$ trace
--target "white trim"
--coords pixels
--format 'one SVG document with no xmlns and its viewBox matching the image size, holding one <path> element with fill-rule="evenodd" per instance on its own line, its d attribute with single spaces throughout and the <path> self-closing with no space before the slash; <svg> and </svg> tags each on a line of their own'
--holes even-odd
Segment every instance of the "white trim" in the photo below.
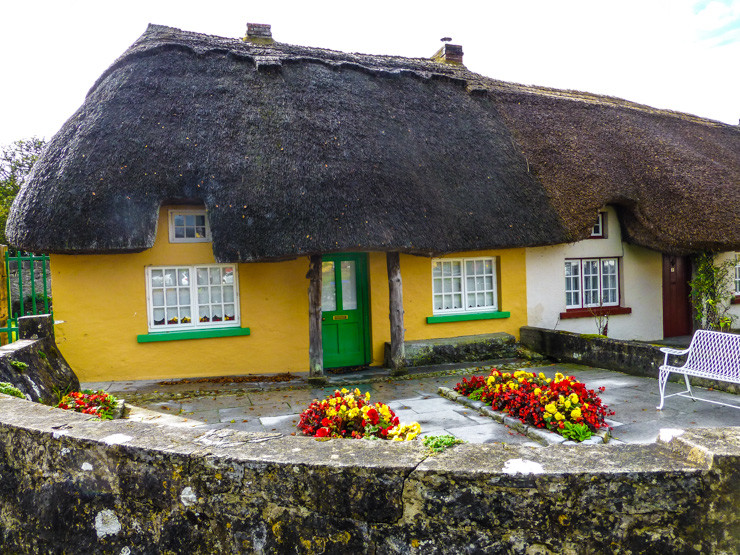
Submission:
<svg viewBox="0 0 740 555">
<path fill-rule="evenodd" d="M 206 209 L 168 209 L 168 218 L 169 240 L 170 243 L 186 243 L 209 242 L 211 241 L 211 233 L 209 221 Z M 182 237 L 176 238 L 174 220 L 177 215 L 188 216 L 205 216 L 205 235 L 202 237 L 190 237 L 192 238 Z"/>
<path fill-rule="evenodd" d="M 489 312 L 498 311 L 497 257 L 473 257 L 469 258 L 434 258 L 431 265 L 432 279 L 432 309 L 434 315 L 444 315 Z M 478 276 L 474 273 L 475 277 L 491 278 L 492 289 L 485 288 L 480 291 L 468 291 L 467 277 L 473 277 L 466 274 L 467 263 L 476 261 L 491 262 L 491 273 Z M 442 294 L 448 293 L 461 296 L 461 308 L 436 308 L 434 286 L 435 280 L 442 280 L 443 288 Z M 460 265 L 460 276 L 434 276 L 434 268 L 436 263 L 456 263 Z M 468 294 L 475 294 L 479 292 L 483 295 L 492 294 L 492 305 L 467 307 Z M 444 278 L 458 278 L 460 282 L 460 291 L 444 292 Z"/>
<path fill-rule="evenodd" d="M 606 228 L 607 216 L 606 212 L 599 212 L 597 217 L 597 221 L 592 228 L 591 235 L 589 235 L 593 238 L 606 238 Z"/>
<path fill-rule="evenodd" d="M 563 265 L 564 275 L 564 292 L 565 296 L 566 310 L 570 309 L 604 307 L 620 306 L 621 292 L 620 265 L 620 257 L 590 257 L 588 258 L 566 258 Z M 604 286 L 604 278 L 603 267 L 605 261 L 615 261 L 615 274 L 616 300 L 611 302 L 602 302 Z M 591 292 L 596 291 L 597 302 L 585 303 L 586 287 L 584 279 L 596 276 L 597 282 L 597 289 L 589 288 Z M 570 276 L 578 278 L 577 282 L 578 288 L 568 289 L 568 281 L 569 277 L 565 273 L 565 269 L 569 264 L 578 269 L 578 276 Z M 568 304 L 567 299 L 567 295 L 569 292 L 578 294 L 578 304 Z M 586 274 L 585 264 L 596 263 L 596 274 Z"/>
<path fill-rule="evenodd" d="M 740 253 L 735 253 L 735 277 L 734 282 L 735 286 L 734 289 L 735 295 L 740 295 Z"/>
<path fill-rule="evenodd" d="M 240 326 L 240 311 L 238 269 L 236 264 L 200 264 L 196 265 L 149 266 L 145 268 L 147 315 L 148 327 L 149 332 L 159 332 L 236 327 Z M 219 304 L 223 307 L 233 305 L 234 311 L 233 320 L 225 320 L 227 315 L 225 309 L 219 321 L 200 322 L 200 308 L 207 306 L 198 302 L 197 270 L 210 269 L 221 269 L 228 268 L 232 269 L 233 283 L 220 283 L 219 294 L 224 295 L 224 286 L 232 285 L 233 301 L 223 302 L 223 296 L 220 302 L 210 303 L 211 288 L 217 284 L 207 285 L 209 296 L 209 319 L 211 307 Z M 168 287 L 164 282 L 167 271 L 174 271 L 178 281 L 181 276 L 180 272 L 188 272 L 187 279 L 187 284 L 172 284 Z M 178 323 L 172 324 L 167 324 L 167 308 L 177 310 L 177 315 Z M 153 306 L 154 289 L 161 289 L 163 297 L 163 305 Z M 161 287 L 154 287 L 152 273 L 161 270 L 163 282 Z M 175 289 L 176 303 L 169 307 L 166 302 L 167 292 Z M 164 310 L 164 324 L 155 324 L 155 310 Z M 180 296 L 183 291 L 188 291 L 189 297 L 189 304 L 180 304 Z M 179 323 L 184 311 L 190 311 L 189 322 L 185 323 Z"/>
</svg>

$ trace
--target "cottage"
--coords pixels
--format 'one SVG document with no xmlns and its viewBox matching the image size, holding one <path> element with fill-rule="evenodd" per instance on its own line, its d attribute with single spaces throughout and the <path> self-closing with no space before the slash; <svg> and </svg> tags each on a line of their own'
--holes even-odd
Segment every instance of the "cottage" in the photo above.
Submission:
<svg viewBox="0 0 740 555">
<path fill-rule="evenodd" d="M 628 282 L 628 252 L 570 255 L 561 246 L 589 239 L 597 225 L 616 232 L 608 246 L 624 245 L 645 259 L 629 282 L 659 270 L 660 252 L 679 257 L 699 250 L 726 251 L 740 249 L 740 128 L 600 96 L 504 83 L 467 71 L 460 46 L 446 44 L 431 60 L 351 54 L 274 42 L 268 26 L 250 24 L 244 40 L 220 38 L 152 25 L 95 83 L 82 106 L 52 139 L 13 206 L 6 233 L 19 248 L 50 252 L 59 347 L 83 380 L 214 375 L 327 368 L 382 363 L 385 343 L 390 341 L 393 364 L 403 364 L 403 341 L 505 332 L 517 335 L 520 326 L 540 320 L 548 325 L 553 302 L 549 283 L 561 282 L 561 300 L 584 298 L 564 276 L 591 275 L 588 260 L 597 258 L 600 307 L 634 318 L 621 292 Z"/>
</svg>

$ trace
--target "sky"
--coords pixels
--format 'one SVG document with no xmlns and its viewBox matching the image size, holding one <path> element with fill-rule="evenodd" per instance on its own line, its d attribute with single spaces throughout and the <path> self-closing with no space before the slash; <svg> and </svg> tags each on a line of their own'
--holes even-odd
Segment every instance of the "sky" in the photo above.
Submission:
<svg viewBox="0 0 740 555">
<path fill-rule="evenodd" d="M 660 108 L 686 112 L 735 125 L 740 121 L 740 0 L 427 0 L 375 0 L 371 2 L 286 0 L 267 2 L 219 0 L 131 0 L 115 2 L 79 0 L 0 0 L 0 146 L 34 136 L 50 139 L 81 104 L 97 77 L 145 31 L 148 22 L 237 39 L 245 34 L 247 22 L 271 24 L 275 41 L 361 53 L 429 57 L 441 46 L 440 38 L 447 36 L 463 46 L 465 65 L 471 70 L 496 79 L 614 96 Z"/>
</svg>

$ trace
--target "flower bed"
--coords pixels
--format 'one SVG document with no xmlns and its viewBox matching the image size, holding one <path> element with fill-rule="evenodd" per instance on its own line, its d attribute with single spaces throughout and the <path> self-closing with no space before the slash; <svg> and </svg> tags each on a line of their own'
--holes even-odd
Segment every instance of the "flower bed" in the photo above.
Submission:
<svg viewBox="0 0 740 555">
<path fill-rule="evenodd" d="M 383 403 L 370 404 L 370 392 L 363 396 L 359 389 L 352 391 L 342 389 L 335 392 L 322 401 L 315 400 L 301 414 L 298 428 L 306 435 L 317 437 L 388 439 L 397 441 L 412 440 L 421 432 L 418 422 L 401 425 L 393 410 Z"/>
<path fill-rule="evenodd" d="M 84 390 L 80 392 L 72 392 L 64 396 L 57 405 L 57 408 L 79 412 L 95 416 L 103 420 L 113 419 L 118 409 L 118 400 L 113 396 L 101 390 L 95 392 L 91 390 Z"/>
<path fill-rule="evenodd" d="M 492 408 L 519 419 L 522 423 L 538 428 L 548 429 L 576 441 L 583 441 L 602 428 L 609 428 L 604 421 L 606 417 L 614 414 L 601 400 L 596 392 L 574 378 L 557 372 L 553 379 L 548 378 L 542 373 L 536 374 L 522 370 L 511 373 L 493 368 L 489 376 L 473 376 L 455 385 L 455 391 L 472 399 L 491 404 Z M 601 387 L 597 390 L 602 393 L 605 389 Z"/>
</svg>

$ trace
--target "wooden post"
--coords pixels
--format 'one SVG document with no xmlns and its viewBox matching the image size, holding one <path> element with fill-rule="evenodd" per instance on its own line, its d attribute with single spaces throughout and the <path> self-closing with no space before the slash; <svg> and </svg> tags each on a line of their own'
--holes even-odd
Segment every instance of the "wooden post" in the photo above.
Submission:
<svg viewBox="0 0 740 555">
<path fill-rule="evenodd" d="M 8 306 L 9 306 L 7 281 L 8 277 L 6 270 L 5 257 L 7 250 L 7 246 L 3 245 L 0 245 L 0 327 L 5 327 L 9 325 L 8 320 L 9 316 Z M 9 343 L 10 335 L 6 333 L 0 333 L 0 345 L 4 345 Z"/>
<path fill-rule="evenodd" d="M 387 268 L 389 287 L 389 313 L 391 338 L 390 357 L 391 369 L 393 374 L 397 374 L 404 373 L 403 368 L 405 365 L 404 324 L 403 296 L 402 291 L 402 281 L 400 269 L 400 256 L 398 252 L 387 252 Z"/>
<path fill-rule="evenodd" d="M 322 307 L 321 303 L 322 293 L 322 258 L 319 254 L 309 256 L 309 270 L 306 276 L 310 281 L 308 290 L 309 304 L 309 383 L 317 384 L 321 382 L 327 382 L 324 376 L 323 365 L 322 326 Z"/>
</svg>

